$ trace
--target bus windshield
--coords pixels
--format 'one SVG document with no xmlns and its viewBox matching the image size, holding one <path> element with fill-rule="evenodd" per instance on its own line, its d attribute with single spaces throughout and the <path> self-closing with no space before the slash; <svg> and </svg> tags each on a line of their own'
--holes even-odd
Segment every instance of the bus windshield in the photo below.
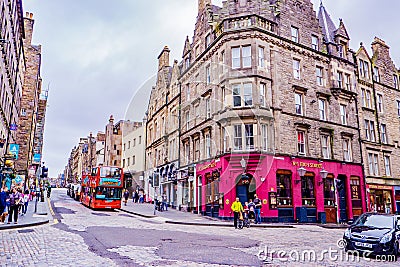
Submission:
<svg viewBox="0 0 400 267">
<path fill-rule="evenodd" d="M 120 188 L 113 188 L 97 187 L 96 190 L 96 199 L 121 199 L 122 197 L 122 189 Z"/>
<path fill-rule="evenodd" d="M 121 173 L 120 168 L 116 167 L 101 167 L 100 172 L 100 177 L 104 178 L 109 177 L 115 178 L 119 178 L 121 177 Z"/>
</svg>

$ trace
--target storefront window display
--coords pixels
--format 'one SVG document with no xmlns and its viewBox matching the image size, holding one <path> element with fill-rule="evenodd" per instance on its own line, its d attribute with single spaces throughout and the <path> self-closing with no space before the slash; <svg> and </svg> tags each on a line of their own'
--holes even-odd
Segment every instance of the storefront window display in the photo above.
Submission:
<svg viewBox="0 0 400 267">
<path fill-rule="evenodd" d="M 292 206 L 292 173 L 291 171 L 283 170 L 278 170 L 276 176 L 277 174 L 277 203 L 278 207 L 283 207 Z"/>
<path fill-rule="evenodd" d="M 315 199 L 315 188 L 314 183 L 315 177 L 314 173 L 308 172 L 302 177 L 301 176 L 302 192 L 302 205 L 305 206 L 316 206 Z"/>
</svg>

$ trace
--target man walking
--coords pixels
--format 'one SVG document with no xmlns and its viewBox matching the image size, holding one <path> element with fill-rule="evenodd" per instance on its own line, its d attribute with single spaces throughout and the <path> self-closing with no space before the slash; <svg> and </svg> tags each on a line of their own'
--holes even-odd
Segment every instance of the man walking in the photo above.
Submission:
<svg viewBox="0 0 400 267">
<path fill-rule="evenodd" d="M 243 207 L 237 196 L 236 199 L 232 204 L 231 208 L 234 213 L 234 226 L 236 230 L 238 227 L 238 220 L 241 212 L 243 212 Z"/>
<path fill-rule="evenodd" d="M 254 201 L 253 201 L 255 205 L 255 224 L 260 224 L 261 222 L 261 208 L 262 206 L 261 201 L 258 197 L 256 193 L 254 196 Z"/>
</svg>

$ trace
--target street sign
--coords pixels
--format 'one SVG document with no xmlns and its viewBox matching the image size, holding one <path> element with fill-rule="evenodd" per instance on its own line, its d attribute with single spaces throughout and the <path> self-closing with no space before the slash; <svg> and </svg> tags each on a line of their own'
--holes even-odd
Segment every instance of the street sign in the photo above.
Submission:
<svg viewBox="0 0 400 267">
<path fill-rule="evenodd" d="M 19 145 L 17 144 L 10 144 L 9 147 L 9 152 L 14 155 L 16 160 L 18 159 L 19 147 Z"/>
<path fill-rule="evenodd" d="M 10 124 L 10 130 L 13 131 L 17 131 L 17 124 Z"/>
<path fill-rule="evenodd" d="M 40 164 L 41 160 L 41 154 L 34 154 L 33 159 L 33 164 Z"/>
</svg>

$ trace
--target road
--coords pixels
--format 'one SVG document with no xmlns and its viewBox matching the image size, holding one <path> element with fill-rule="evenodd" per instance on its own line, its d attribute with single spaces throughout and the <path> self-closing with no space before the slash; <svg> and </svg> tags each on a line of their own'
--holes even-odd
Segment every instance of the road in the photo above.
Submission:
<svg viewBox="0 0 400 267">
<path fill-rule="evenodd" d="M 264 266 L 400 266 L 400 263 L 384 263 L 362 258 L 358 260 L 346 259 L 346 254 L 336 246 L 343 233 L 342 229 L 327 229 L 312 225 L 299 225 L 294 228 L 285 229 L 273 228 L 253 228 L 240 230 L 224 227 L 179 225 L 167 224 L 160 218 L 144 218 L 118 211 L 96 211 L 88 209 L 67 196 L 65 189 L 54 189 L 52 193 L 52 205 L 58 223 L 18 230 L 5 230 L 0 232 L 0 266 Z M 312 252 L 316 255 L 314 260 Z"/>
</svg>

